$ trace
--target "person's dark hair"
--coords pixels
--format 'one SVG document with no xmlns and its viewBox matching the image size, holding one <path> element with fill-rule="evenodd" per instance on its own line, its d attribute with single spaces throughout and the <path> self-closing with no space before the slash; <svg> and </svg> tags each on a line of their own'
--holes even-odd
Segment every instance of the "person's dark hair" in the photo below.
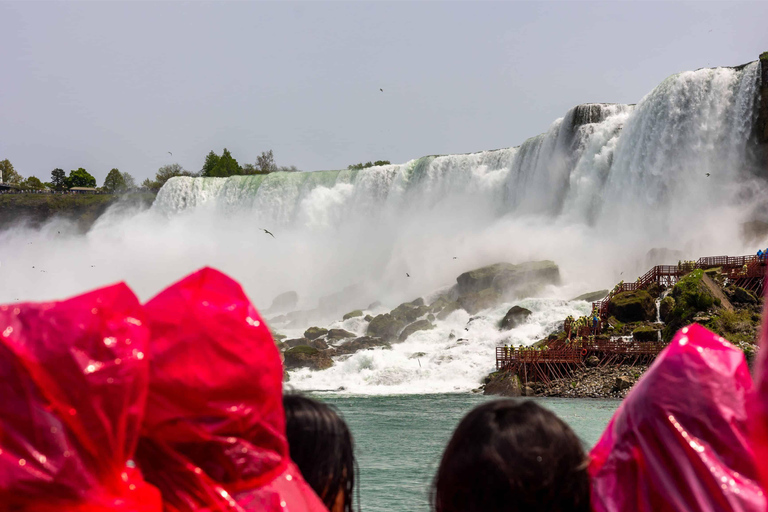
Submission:
<svg viewBox="0 0 768 512">
<path fill-rule="evenodd" d="M 517 511 L 534 512 L 588 512 L 590 508 L 590 489 L 587 471 L 587 458 L 580 441 L 571 429 L 553 413 L 530 401 L 497 400 L 479 406 L 464 417 L 449 442 L 432 485 L 431 500 L 434 512 L 513 512 Z"/>
<path fill-rule="evenodd" d="M 344 504 L 343 512 L 353 511 L 353 492 L 356 470 L 353 439 L 347 425 L 333 406 L 296 394 L 286 394 L 283 400 L 286 417 L 286 427 L 291 459 L 296 463 L 305 479 L 325 504 L 328 510 L 332 512 L 339 492 L 343 493 Z"/>
</svg>

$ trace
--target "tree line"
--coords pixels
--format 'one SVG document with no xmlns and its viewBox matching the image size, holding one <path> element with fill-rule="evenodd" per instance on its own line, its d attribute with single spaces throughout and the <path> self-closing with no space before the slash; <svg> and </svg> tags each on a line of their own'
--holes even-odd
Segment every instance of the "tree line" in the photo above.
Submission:
<svg viewBox="0 0 768 512">
<path fill-rule="evenodd" d="M 157 191 L 172 177 L 182 176 L 199 177 L 227 177 L 237 175 L 249 175 L 268 174 L 274 172 L 300 172 L 295 166 L 277 166 L 272 149 L 261 153 L 254 164 L 247 163 L 241 166 L 225 147 L 221 156 L 212 151 L 207 155 L 202 169 L 197 172 L 189 172 L 177 163 L 160 167 L 156 173 L 154 179 L 146 178 L 139 188 Z M 57 168 L 52 171 L 50 181 L 44 182 L 35 176 L 24 178 L 16 171 L 9 160 L 0 160 L 0 175 L 3 184 L 9 184 L 23 190 L 46 190 L 63 191 L 76 187 L 97 188 L 96 178 L 82 168 L 70 171 L 69 176 L 64 170 Z M 134 178 L 130 173 L 114 168 L 109 171 L 100 190 L 109 193 L 123 193 L 138 189 Z"/>
<path fill-rule="evenodd" d="M 274 172 L 300 172 L 295 166 L 278 166 L 275 161 L 273 151 L 262 152 L 257 158 L 255 163 L 240 165 L 226 147 L 220 155 L 211 150 L 206 157 L 201 170 L 197 172 L 189 172 L 177 163 L 166 165 L 159 168 L 153 179 L 147 178 L 141 184 L 142 189 L 157 191 L 171 178 L 179 176 L 200 177 L 226 177 L 240 175 L 265 175 Z M 68 176 L 63 169 L 56 168 L 52 171 L 50 181 L 43 182 L 35 176 L 24 178 L 16 171 L 9 160 L 0 160 L 0 175 L 4 184 L 14 185 L 23 190 L 48 190 L 62 191 L 77 187 L 97 188 L 96 179 L 82 167 L 71 171 Z M 130 173 L 114 168 L 109 171 L 100 190 L 110 193 L 123 193 L 138 189 L 135 180 Z M 349 165 L 347 169 L 356 170 L 391 164 L 386 159 L 378 161 Z"/>
</svg>

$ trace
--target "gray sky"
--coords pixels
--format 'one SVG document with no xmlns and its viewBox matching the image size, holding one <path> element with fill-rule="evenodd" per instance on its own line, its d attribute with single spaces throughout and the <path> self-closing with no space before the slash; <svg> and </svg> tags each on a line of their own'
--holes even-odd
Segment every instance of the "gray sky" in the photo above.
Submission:
<svg viewBox="0 0 768 512">
<path fill-rule="evenodd" d="M 295 165 L 303 170 L 336 169 L 361 161 L 387 159 L 397 163 L 428 154 L 462 153 L 517 145 L 542 131 L 575 104 L 594 101 L 635 103 L 671 73 L 710 66 L 743 64 L 768 49 L 768 2 L 742 3 L 577 2 L 441 3 L 347 3 L 17 2 L 0 2 L 0 159 L 9 158 L 20 173 L 48 180 L 52 169 L 85 167 L 101 183 L 111 167 L 132 173 L 140 182 L 165 164 L 177 162 L 193 172 L 199 170 L 208 151 L 227 147 L 241 164 L 254 161 L 261 151 L 272 148 L 279 165 Z"/>
</svg>

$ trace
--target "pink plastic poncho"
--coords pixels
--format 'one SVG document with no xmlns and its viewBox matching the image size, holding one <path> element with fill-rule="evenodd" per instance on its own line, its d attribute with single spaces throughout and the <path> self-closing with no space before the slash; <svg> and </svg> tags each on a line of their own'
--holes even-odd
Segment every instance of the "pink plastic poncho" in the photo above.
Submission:
<svg viewBox="0 0 768 512">
<path fill-rule="evenodd" d="M 644 512 L 687 511 L 766 511 L 766 500 L 759 483 L 753 453 L 748 439 L 746 401 L 752 387 L 752 381 L 742 352 L 720 337 L 695 324 L 681 330 L 632 390 L 617 411 L 591 454 L 592 501 L 595 512 L 639 511 Z"/>
<path fill-rule="evenodd" d="M 0 306 L 0 511 L 51 512 L 160 512 L 161 503 L 158 491 L 145 483 L 129 461 L 133 454 L 138 437 L 148 386 L 147 330 L 143 323 L 143 311 L 136 297 L 125 284 L 118 284 L 60 302 Z"/>
<path fill-rule="evenodd" d="M 753 448 L 764 488 L 768 490 L 768 315 L 768 302 L 763 313 L 763 318 L 759 352 L 755 369 L 755 387 L 756 391 L 750 403 Z"/>
<path fill-rule="evenodd" d="M 270 332 L 238 283 L 216 270 L 205 268 L 172 285 L 146 304 L 145 309 L 151 330 L 151 383 L 142 439 L 137 457 L 147 479 L 161 489 L 167 510 L 191 511 L 200 510 L 272 511 L 289 512 L 325 511 L 323 504 L 306 483 L 289 457 L 282 400 L 282 363 Z"/>
</svg>

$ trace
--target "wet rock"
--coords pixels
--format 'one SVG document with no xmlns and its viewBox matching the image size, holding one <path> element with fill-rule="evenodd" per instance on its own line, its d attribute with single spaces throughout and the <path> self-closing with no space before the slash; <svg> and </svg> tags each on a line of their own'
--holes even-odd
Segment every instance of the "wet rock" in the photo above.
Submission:
<svg viewBox="0 0 768 512">
<path fill-rule="evenodd" d="M 586 293 L 572 299 L 570 301 L 577 301 L 581 300 L 589 302 L 595 302 L 600 300 L 607 296 L 610 290 L 602 290 L 591 292 Z"/>
<path fill-rule="evenodd" d="M 323 370 L 329 368 L 333 365 L 332 359 L 324 352 L 312 347 L 305 345 L 301 345 L 289 349 L 284 353 L 285 357 L 284 365 L 287 370 L 293 370 L 301 368 L 308 368 L 312 370 Z"/>
<path fill-rule="evenodd" d="M 588 367 L 592 367 L 593 368 L 598 366 L 600 362 L 599 358 L 596 356 L 592 355 L 586 359 L 585 363 Z"/>
<path fill-rule="evenodd" d="M 389 343 L 383 339 L 369 336 L 364 336 L 346 342 L 338 346 L 334 350 L 334 354 L 337 355 L 353 354 L 359 351 L 379 347 L 389 347 Z"/>
<path fill-rule="evenodd" d="M 634 383 L 629 377 L 624 376 L 620 376 L 615 378 L 617 379 L 614 381 L 613 391 L 619 392 L 631 388 Z"/>
<path fill-rule="evenodd" d="M 497 372 L 490 375 L 486 380 L 484 391 L 484 395 L 494 395 L 510 397 L 518 397 L 522 395 L 522 388 L 520 379 L 516 374 L 512 374 L 508 372 Z"/>
<path fill-rule="evenodd" d="M 327 334 L 326 338 L 331 341 L 344 339 L 351 338 L 355 338 L 356 334 L 343 329 L 330 329 Z"/>
<path fill-rule="evenodd" d="M 410 356 L 409 355 L 409 359 L 417 359 L 423 357 L 425 357 L 427 354 L 423 352 L 416 352 Z"/>
<path fill-rule="evenodd" d="M 415 332 L 422 330 L 430 330 L 435 328 L 434 324 L 432 324 L 429 320 L 423 319 L 410 324 L 404 328 L 402 332 L 399 337 L 399 341 L 405 341 L 409 336 Z"/>
<path fill-rule="evenodd" d="M 315 348 L 319 350 L 324 350 L 329 348 L 329 347 L 326 341 L 321 338 L 317 338 L 319 339 L 312 340 L 310 341 L 309 346 L 313 348 Z"/>
<path fill-rule="evenodd" d="M 510 308 L 500 323 L 500 330 L 507 330 L 512 329 L 526 322 L 528 317 L 533 313 L 529 310 L 516 305 Z"/>
<path fill-rule="evenodd" d="M 276 333 L 272 333 L 273 338 L 276 342 L 280 342 L 286 339 L 288 337 L 287 336 L 282 334 Z"/>
<path fill-rule="evenodd" d="M 674 308 L 675 304 L 675 300 L 672 296 L 668 296 L 661 300 L 659 308 L 660 317 L 662 321 L 667 322 L 671 312 Z"/>
<path fill-rule="evenodd" d="M 372 319 L 368 326 L 367 331 L 368 336 L 380 338 L 386 340 L 395 340 L 400 332 L 408 323 L 404 320 L 396 317 L 388 313 L 378 315 Z"/>
<path fill-rule="evenodd" d="M 493 307 L 502 302 L 503 298 L 500 292 L 492 288 L 488 288 L 477 292 L 472 292 L 462 296 L 458 300 L 459 306 L 470 314 L 475 314 L 482 310 Z"/>
<path fill-rule="evenodd" d="M 372 321 L 374 317 L 372 315 L 368 314 L 366 316 L 365 314 L 364 320 L 368 322 Z"/>
<path fill-rule="evenodd" d="M 283 344 L 284 347 L 291 348 L 298 346 L 305 345 L 309 345 L 310 340 L 306 338 L 298 338 L 296 339 L 289 339 L 284 341 Z"/>
<path fill-rule="evenodd" d="M 299 298 L 297 292 L 293 291 L 289 291 L 279 295 L 273 299 L 272 303 L 268 310 L 270 312 L 282 312 L 295 309 L 298 303 Z"/>
<path fill-rule="evenodd" d="M 316 327 L 309 327 L 304 333 L 304 337 L 311 340 L 318 338 L 327 334 L 328 330 L 324 328 Z"/>
<path fill-rule="evenodd" d="M 420 317 L 423 316 L 429 312 L 429 308 L 424 305 L 423 299 L 418 299 L 408 303 L 404 303 L 393 309 L 390 313 L 391 316 L 407 324 L 413 322 Z"/>
<path fill-rule="evenodd" d="M 622 322 L 654 321 L 656 314 L 655 301 L 649 293 L 644 290 L 635 290 L 637 291 L 623 292 L 613 297 L 609 304 L 609 313 Z"/>
<path fill-rule="evenodd" d="M 349 320 L 347 319 L 363 316 L 363 314 L 362 310 L 355 310 L 343 315 L 343 320 Z"/>
<path fill-rule="evenodd" d="M 528 386 L 524 386 L 522 391 L 522 395 L 527 397 L 531 397 L 536 395 L 532 387 Z"/>
</svg>

